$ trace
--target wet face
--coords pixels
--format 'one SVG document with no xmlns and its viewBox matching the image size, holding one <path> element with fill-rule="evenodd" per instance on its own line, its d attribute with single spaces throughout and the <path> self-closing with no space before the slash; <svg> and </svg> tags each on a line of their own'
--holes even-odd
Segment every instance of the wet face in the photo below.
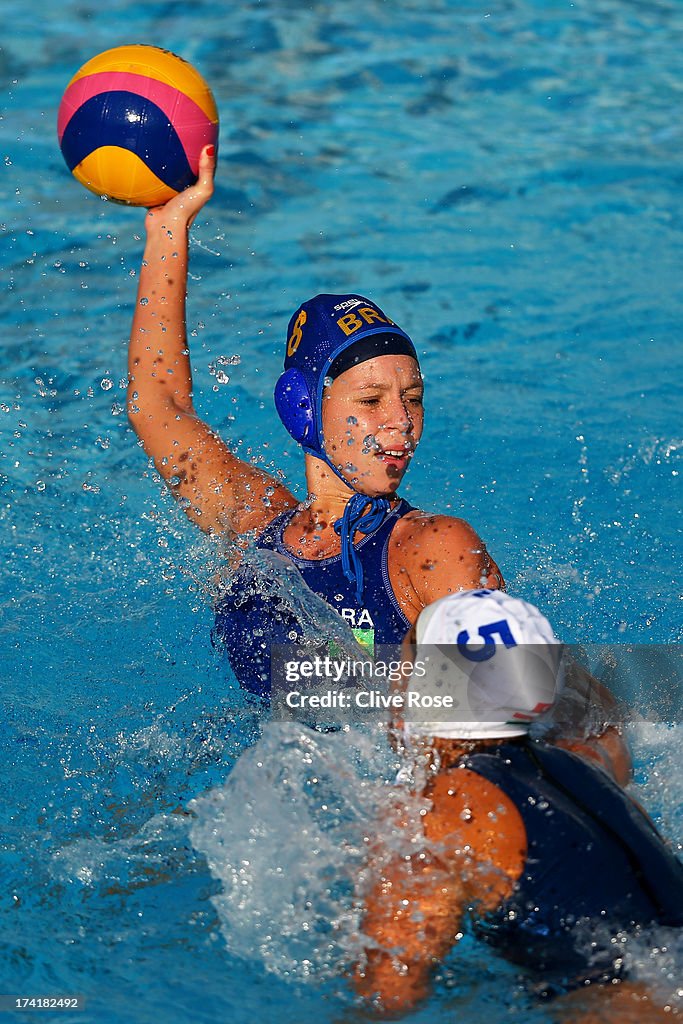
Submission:
<svg viewBox="0 0 683 1024">
<path fill-rule="evenodd" d="M 350 368 L 333 381 L 324 391 L 322 407 L 323 430 L 326 455 L 355 489 L 371 496 L 390 495 L 397 490 L 421 437 L 423 426 L 423 382 L 416 360 L 407 355 L 382 355 Z"/>
</svg>

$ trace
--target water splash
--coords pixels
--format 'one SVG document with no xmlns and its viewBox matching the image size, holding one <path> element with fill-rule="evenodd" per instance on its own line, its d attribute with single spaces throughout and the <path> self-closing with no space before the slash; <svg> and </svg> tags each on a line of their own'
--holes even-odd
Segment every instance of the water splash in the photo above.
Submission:
<svg viewBox="0 0 683 1024">
<path fill-rule="evenodd" d="M 222 883 L 222 892 L 213 898 L 227 945 L 232 952 L 246 958 L 257 958 L 267 970 L 283 977 L 323 980 L 341 976 L 360 954 L 361 903 L 359 899 L 359 876 L 363 875 L 373 816 L 386 796 L 386 779 L 394 770 L 393 754 L 377 735 L 346 732 L 321 734 L 292 723 L 273 723 L 267 726 L 260 741 L 240 759 L 226 784 L 198 798 L 188 806 L 197 815 L 191 829 L 192 843 L 204 854 L 213 875 Z"/>
</svg>

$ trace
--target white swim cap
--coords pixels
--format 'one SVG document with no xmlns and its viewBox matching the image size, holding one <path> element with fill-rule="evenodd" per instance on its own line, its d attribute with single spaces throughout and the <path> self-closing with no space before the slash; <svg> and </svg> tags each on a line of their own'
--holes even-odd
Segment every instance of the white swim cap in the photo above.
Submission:
<svg viewBox="0 0 683 1024">
<path fill-rule="evenodd" d="M 514 737 L 526 734 L 532 721 L 554 702 L 562 686 L 561 645 L 548 621 L 536 607 L 498 590 L 461 591 L 439 599 L 421 612 L 416 623 L 417 648 L 413 672 L 408 682 L 405 727 L 408 733 L 435 737 L 473 739 Z M 435 720 L 435 709 L 443 720 Z"/>
</svg>

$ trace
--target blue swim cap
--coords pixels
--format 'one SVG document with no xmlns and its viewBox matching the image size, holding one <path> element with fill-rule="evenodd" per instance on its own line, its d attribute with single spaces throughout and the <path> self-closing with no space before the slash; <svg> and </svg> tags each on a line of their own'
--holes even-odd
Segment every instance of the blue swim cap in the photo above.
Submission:
<svg viewBox="0 0 683 1024">
<path fill-rule="evenodd" d="M 325 385 L 352 366 L 382 355 L 408 355 L 417 360 L 417 355 L 410 337 L 388 317 L 375 303 L 358 294 L 319 294 L 302 305 L 289 321 L 284 370 L 275 387 L 275 402 L 279 416 L 288 432 L 306 451 L 325 461 L 340 478 L 344 479 L 326 455 L 322 430 L 322 399 Z"/>
</svg>

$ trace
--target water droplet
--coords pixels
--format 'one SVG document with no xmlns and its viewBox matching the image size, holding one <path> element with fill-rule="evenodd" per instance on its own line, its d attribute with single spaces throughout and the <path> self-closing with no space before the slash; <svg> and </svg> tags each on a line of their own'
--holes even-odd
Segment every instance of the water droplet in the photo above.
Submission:
<svg viewBox="0 0 683 1024">
<path fill-rule="evenodd" d="M 109 391 L 113 386 L 113 381 L 106 377 L 101 380 L 100 385 L 103 391 Z"/>
</svg>

